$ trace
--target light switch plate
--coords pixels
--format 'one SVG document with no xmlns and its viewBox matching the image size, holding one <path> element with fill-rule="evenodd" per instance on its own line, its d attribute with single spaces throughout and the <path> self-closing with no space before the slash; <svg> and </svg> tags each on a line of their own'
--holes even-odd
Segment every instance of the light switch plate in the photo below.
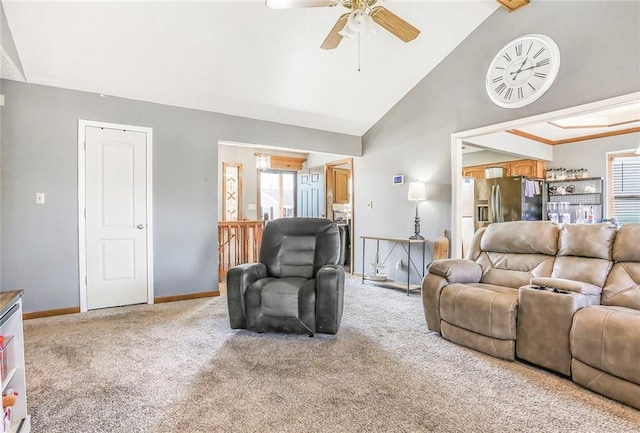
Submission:
<svg viewBox="0 0 640 433">
<path fill-rule="evenodd" d="M 35 203 L 38 204 L 45 204 L 45 194 L 43 193 L 36 193 L 35 196 Z"/>
</svg>

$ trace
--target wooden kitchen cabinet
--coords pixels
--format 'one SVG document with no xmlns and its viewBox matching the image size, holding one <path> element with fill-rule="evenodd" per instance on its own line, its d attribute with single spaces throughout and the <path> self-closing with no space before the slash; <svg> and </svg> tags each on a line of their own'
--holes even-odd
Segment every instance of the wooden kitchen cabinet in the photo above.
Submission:
<svg viewBox="0 0 640 433">
<path fill-rule="evenodd" d="M 541 178 L 545 178 L 545 163 L 546 162 L 528 159 L 496 163 L 492 163 L 473 166 L 463 167 L 463 177 L 472 177 L 478 179 L 485 179 L 485 169 L 492 167 L 504 167 L 504 176 L 512 176 L 521 175 L 529 177 Z"/>
<path fill-rule="evenodd" d="M 521 175 L 529 177 L 541 178 L 544 179 L 546 174 L 545 173 L 545 162 L 541 161 L 533 160 L 519 160 L 517 161 L 511 161 L 509 164 L 509 175 Z"/>
<path fill-rule="evenodd" d="M 478 179 L 484 179 L 485 177 L 485 166 L 473 166 L 469 167 L 464 167 L 463 170 L 463 176 L 466 177 L 470 177 Z"/>
</svg>

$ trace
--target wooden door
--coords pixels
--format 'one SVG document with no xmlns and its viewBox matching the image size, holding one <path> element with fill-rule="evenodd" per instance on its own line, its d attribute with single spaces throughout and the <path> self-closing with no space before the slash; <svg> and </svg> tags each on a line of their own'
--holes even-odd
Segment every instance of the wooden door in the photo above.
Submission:
<svg viewBox="0 0 640 433">
<path fill-rule="evenodd" d="M 350 203 L 349 182 L 350 184 L 350 170 L 342 169 L 333 169 L 334 179 L 334 203 L 345 204 Z"/>
</svg>

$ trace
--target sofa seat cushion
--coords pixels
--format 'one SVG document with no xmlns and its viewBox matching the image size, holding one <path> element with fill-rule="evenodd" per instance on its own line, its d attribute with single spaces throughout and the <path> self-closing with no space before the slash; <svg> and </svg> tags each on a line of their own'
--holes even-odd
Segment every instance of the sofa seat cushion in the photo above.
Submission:
<svg viewBox="0 0 640 433">
<path fill-rule="evenodd" d="M 623 307 L 607 306 L 592 306 L 578 311 L 574 316 L 570 339 L 570 344 L 572 357 L 596 369 L 636 384 L 640 384 L 640 320 L 640 311 Z"/>
<path fill-rule="evenodd" d="M 506 340 L 494 338 L 479 334 L 450 324 L 442 320 L 441 325 L 441 333 L 444 338 L 455 343 L 487 354 L 499 358 L 512 361 L 515 360 L 515 340 Z"/>
<path fill-rule="evenodd" d="M 316 301 L 315 286 L 316 280 L 299 277 L 289 277 L 285 278 L 266 278 L 256 281 L 247 288 L 246 295 L 246 301 L 247 329 L 259 332 L 273 332 L 306 333 L 315 332 L 316 328 L 315 317 L 315 305 Z"/>
<path fill-rule="evenodd" d="M 505 340 L 515 340 L 518 298 L 518 290 L 512 288 L 480 283 L 472 284 L 451 284 L 443 289 L 440 302 L 440 314 L 442 319 L 448 323 L 475 333 L 494 338 Z"/>
</svg>

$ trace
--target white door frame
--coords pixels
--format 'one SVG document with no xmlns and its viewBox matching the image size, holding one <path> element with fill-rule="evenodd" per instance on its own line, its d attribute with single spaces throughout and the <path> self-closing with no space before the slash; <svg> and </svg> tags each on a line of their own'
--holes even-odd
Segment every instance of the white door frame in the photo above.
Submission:
<svg viewBox="0 0 640 433">
<path fill-rule="evenodd" d="M 87 286 L 86 282 L 87 274 L 86 251 L 86 229 L 85 214 L 86 200 L 85 196 L 86 170 L 85 131 L 86 127 L 93 127 L 124 130 L 145 133 L 147 138 L 146 149 L 146 196 L 147 218 L 146 224 L 147 230 L 147 270 L 148 304 L 154 304 L 153 273 L 153 230 L 152 197 L 152 128 L 128 125 L 109 123 L 79 119 L 78 124 L 78 235 L 79 267 L 78 280 L 80 291 L 80 312 L 88 312 L 87 295 Z"/>
</svg>

